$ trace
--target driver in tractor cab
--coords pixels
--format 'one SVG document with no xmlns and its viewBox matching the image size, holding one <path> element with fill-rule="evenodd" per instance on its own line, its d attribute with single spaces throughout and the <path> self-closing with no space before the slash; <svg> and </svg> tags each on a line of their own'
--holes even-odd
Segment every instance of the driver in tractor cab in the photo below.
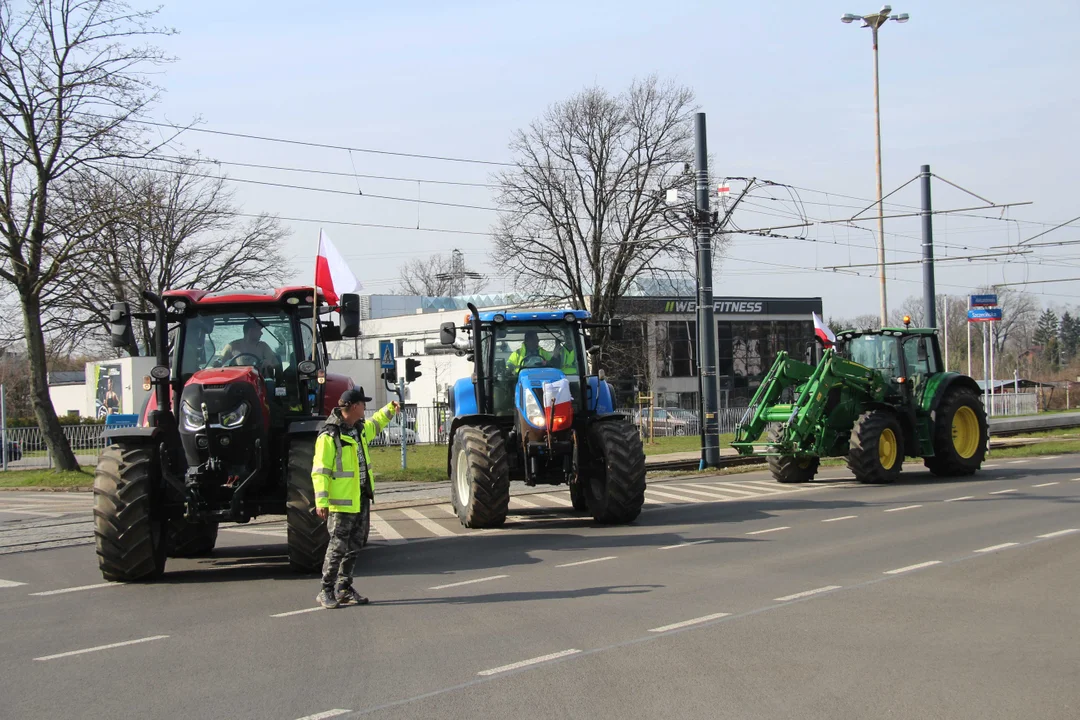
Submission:
<svg viewBox="0 0 1080 720">
<path fill-rule="evenodd" d="M 511 355 L 507 362 L 507 366 L 514 374 L 518 374 L 524 367 L 545 367 L 551 364 L 552 354 L 540 347 L 537 331 L 530 330 L 525 333 L 523 345 Z"/>
<path fill-rule="evenodd" d="M 578 368 L 575 351 L 571 348 L 563 344 L 562 340 L 558 339 L 551 355 L 551 359 L 548 363 L 549 367 L 560 369 L 563 373 L 569 377 L 575 377 L 578 373 Z"/>
<path fill-rule="evenodd" d="M 261 370 L 269 368 L 277 372 L 282 370 L 281 362 L 269 345 L 260 339 L 263 331 L 262 324 L 252 317 L 243 324 L 243 337 L 227 344 L 222 351 L 222 357 L 225 364 L 235 359 L 241 360 L 236 364 L 253 365 Z M 248 360 L 254 359 L 258 362 L 244 362 L 246 355 Z"/>
</svg>

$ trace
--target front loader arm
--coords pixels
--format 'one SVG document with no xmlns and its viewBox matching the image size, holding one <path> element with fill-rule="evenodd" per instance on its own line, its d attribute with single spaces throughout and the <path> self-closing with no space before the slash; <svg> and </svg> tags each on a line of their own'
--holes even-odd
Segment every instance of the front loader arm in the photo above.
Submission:
<svg viewBox="0 0 1080 720">
<path fill-rule="evenodd" d="M 736 429 L 733 445 L 740 454 L 752 454 L 753 451 L 749 444 L 757 440 L 765 430 L 770 420 L 767 415 L 775 407 L 775 403 L 786 389 L 805 383 L 814 374 L 814 367 L 803 362 L 790 358 L 787 352 L 781 351 L 756 392 L 748 408 Z"/>
</svg>

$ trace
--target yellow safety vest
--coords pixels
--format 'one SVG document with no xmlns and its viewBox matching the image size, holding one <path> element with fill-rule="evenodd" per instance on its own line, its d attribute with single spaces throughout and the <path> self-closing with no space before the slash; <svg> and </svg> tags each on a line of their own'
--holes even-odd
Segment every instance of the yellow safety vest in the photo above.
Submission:
<svg viewBox="0 0 1080 720">
<path fill-rule="evenodd" d="M 364 423 L 360 435 L 360 447 L 348 432 L 321 432 L 316 440 L 311 474 L 317 508 L 327 508 L 332 512 L 357 513 L 361 510 L 359 451 L 363 451 L 371 488 L 374 493 L 374 476 L 371 465 L 368 445 L 375 436 L 386 428 L 394 414 L 393 404 L 388 404 Z M 334 409 L 335 416 L 340 420 L 339 410 Z M 340 421 L 337 426 L 344 428 Z"/>
<path fill-rule="evenodd" d="M 560 363 L 558 367 L 565 375 L 577 375 L 578 371 L 575 352 L 571 349 L 563 346 L 560 353 L 561 356 Z"/>
<path fill-rule="evenodd" d="M 524 344 L 519 349 L 514 352 L 507 361 L 508 366 L 516 372 L 520 370 L 525 361 L 528 356 L 528 352 Z M 542 348 L 538 348 L 537 355 L 547 362 L 551 361 L 551 353 Z"/>
</svg>

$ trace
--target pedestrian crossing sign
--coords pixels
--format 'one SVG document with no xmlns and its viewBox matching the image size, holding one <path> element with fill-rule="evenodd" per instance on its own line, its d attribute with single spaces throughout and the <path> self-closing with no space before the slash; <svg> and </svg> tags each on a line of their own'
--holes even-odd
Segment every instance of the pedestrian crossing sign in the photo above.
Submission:
<svg viewBox="0 0 1080 720">
<path fill-rule="evenodd" d="M 380 349 L 381 367 L 384 369 L 392 369 L 396 367 L 393 342 L 389 341 L 380 341 Z"/>
</svg>

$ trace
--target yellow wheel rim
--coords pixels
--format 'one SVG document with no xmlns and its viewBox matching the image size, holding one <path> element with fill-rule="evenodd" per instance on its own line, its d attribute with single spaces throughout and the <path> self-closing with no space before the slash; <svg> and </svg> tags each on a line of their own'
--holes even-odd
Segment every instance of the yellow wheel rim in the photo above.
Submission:
<svg viewBox="0 0 1080 720">
<path fill-rule="evenodd" d="M 955 452 L 962 458 L 967 459 L 973 457 L 977 451 L 980 439 L 980 431 L 978 419 L 973 409 L 964 405 L 955 412 L 952 422 L 952 437 Z"/>
<path fill-rule="evenodd" d="M 878 444 L 879 450 L 879 461 L 884 469 L 889 470 L 896 464 L 898 448 L 896 437 L 892 429 L 887 428 L 882 431 Z"/>
</svg>

